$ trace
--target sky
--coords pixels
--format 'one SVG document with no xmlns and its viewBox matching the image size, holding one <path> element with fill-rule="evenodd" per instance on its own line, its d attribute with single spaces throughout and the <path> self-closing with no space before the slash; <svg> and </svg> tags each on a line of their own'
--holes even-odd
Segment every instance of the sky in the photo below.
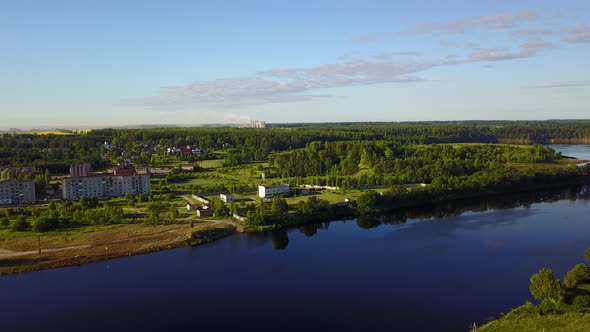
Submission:
<svg viewBox="0 0 590 332">
<path fill-rule="evenodd" d="M 475 120 L 486 119 L 529 120 L 590 118 L 590 0 L 500 0 L 390 1 L 307 0 L 125 1 L 54 1 L 3 0 L 0 5 L 0 128 L 88 128 L 143 124 L 162 125 L 191 125 L 221 123 L 244 123 L 254 119 L 274 123 L 305 122 Z"/>
</svg>

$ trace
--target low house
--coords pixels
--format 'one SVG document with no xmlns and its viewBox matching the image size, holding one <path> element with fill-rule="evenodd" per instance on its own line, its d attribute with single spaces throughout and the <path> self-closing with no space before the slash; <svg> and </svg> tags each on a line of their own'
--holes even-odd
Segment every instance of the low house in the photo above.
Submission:
<svg viewBox="0 0 590 332">
<path fill-rule="evenodd" d="M 197 210 L 197 208 L 201 205 L 199 204 L 190 204 L 190 203 L 186 205 L 186 207 L 188 211 L 192 211 Z"/>
<path fill-rule="evenodd" d="M 214 212 L 212 208 L 211 207 L 206 205 L 202 205 L 196 209 L 197 213 L 197 216 L 202 217 L 209 217 L 213 216 Z"/>
<path fill-rule="evenodd" d="M 209 205 L 195 204 L 190 204 L 190 203 L 186 206 L 188 211 L 196 211 L 198 217 L 208 217 L 213 216 L 214 211 L 213 210 Z"/>
<path fill-rule="evenodd" d="M 234 201 L 234 197 L 233 194 L 229 193 L 220 193 L 220 200 L 225 203 L 230 203 Z"/>
<path fill-rule="evenodd" d="M 193 172 L 195 167 L 193 164 L 182 164 L 181 166 L 181 170 L 184 171 Z"/>
<path fill-rule="evenodd" d="M 290 194 L 291 192 L 290 186 L 288 185 L 266 186 L 260 185 L 259 187 L 258 196 L 261 197 L 271 197 L 276 195 L 285 194 Z"/>
</svg>

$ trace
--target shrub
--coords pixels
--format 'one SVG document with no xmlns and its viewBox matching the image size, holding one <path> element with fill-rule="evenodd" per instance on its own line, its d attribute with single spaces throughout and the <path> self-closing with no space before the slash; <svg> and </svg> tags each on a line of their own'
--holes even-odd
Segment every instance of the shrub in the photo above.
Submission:
<svg viewBox="0 0 590 332">
<path fill-rule="evenodd" d="M 554 271 L 548 268 L 542 268 L 539 272 L 535 273 L 530 279 L 530 287 L 531 295 L 543 304 L 550 302 L 554 307 L 558 311 L 564 298 L 565 290 L 560 281 L 556 279 Z"/>
<path fill-rule="evenodd" d="M 42 218 L 38 218 L 34 219 L 31 225 L 33 231 L 36 232 L 44 232 L 50 229 L 51 225 L 47 219 L 40 217 Z"/>
<path fill-rule="evenodd" d="M 589 308 L 590 306 L 590 296 L 586 295 L 579 295 L 574 298 L 574 299 L 572 303 L 572 307 L 578 311 L 580 311 L 585 308 Z"/>
<path fill-rule="evenodd" d="M 10 226 L 11 230 L 16 231 L 25 231 L 29 226 L 29 224 L 24 216 L 20 216 L 18 217 L 10 223 Z"/>
<path fill-rule="evenodd" d="M 570 270 L 565 276 L 563 282 L 566 287 L 571 288 L 578 286 L 586 281 L 590 280 L 590 269 L 585 263 L 580 263 Z"/>
</svg>

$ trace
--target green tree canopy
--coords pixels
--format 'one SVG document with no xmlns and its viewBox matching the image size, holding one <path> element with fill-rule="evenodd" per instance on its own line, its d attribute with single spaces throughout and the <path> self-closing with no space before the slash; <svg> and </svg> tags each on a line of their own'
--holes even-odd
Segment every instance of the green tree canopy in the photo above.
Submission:
<svg viewBox="0 0 590 332">
<path fill-rule="evenodd" d="M 552 269 L 544 267 L 530 278 L 530 289 L 532 296 L 540 302 L 548 301 L 553 304 L 556 310 L 558 310 L 563 300 L 565 293 L 564 287 L 559 280 L 555 278 L 555 273 Z"/>
<path fill-rule="evenodd" d="M 569 288 L 573 288 L 585 282 L 590 280 L 590 267 L 583 263 L 578 264 L 567 273 L 564 278 L 564 285 Z"/>
<path fill-rule="evenodd" d="M 280 197 L 274 197 L 273 200 L 271 209 L 271 213 L 276 216 L 280 216 L 282 217 L 286 215 L 287 215 L 289 207 L 287 202 L 284 198 Z"/>
</svg>

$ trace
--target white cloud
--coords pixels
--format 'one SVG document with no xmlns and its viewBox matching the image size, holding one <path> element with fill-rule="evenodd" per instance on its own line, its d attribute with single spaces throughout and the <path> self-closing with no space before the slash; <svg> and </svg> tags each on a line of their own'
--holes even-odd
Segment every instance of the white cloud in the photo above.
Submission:
<svg viewBox="0 0 590 332">
<path fill-rule="evenodd" d="M 563 42 L 572 43 L 590 43 L 590 26 L 584 23 L 580 23 L 577 27 L 569 27 L 562 29 L 563 34 L 562 39 Z"/>
<path fill-rule="evenodd" d="M 195 83 L 180 86 L 166 87 L 159 95 L 129 101 L 130 104 L 160 108 L 184 108 L 192 106 L 243 106 L 281 102 L 309 101 L 314 99 L 328 97 L 325 95 L 311 94 L 307 92 L 324 89 L 383 83 L 394 83 L 419 82 L 424 80 L 410 75 L 426 70 L 434 65 L 411 61 L 395 62 L 391 60 L 393 53 L 388 56 L 381 56 L 368 59 L 352 59 L 338 63 L 330 64 L 307 68 L 280 68 L 260 72 L 250 77 L 229 78 Z"/>
<path fill-rule="evenodd" d="M 276 68 L 255 73 L 251 76 L 227 78 L 196 82 L 184 85 L 166 87 L 157 95 L 128 101 L 128 104 L 144 106 L 159 110 L 215 109 L 221 107 L 245 107 L 255 105 L 307 101 L 331 97 L 325 89 L 388 83 L 404 83 L 426 81 L 416 76 L 430 68 L 480 62 L 486 63 L 526 58 L 536 56 L 546 50 L 560 48 L 566 43 L 581 43 L 590 42 L 590 27 L 583 23 L 573 27 L 549 28 L 542 26 L 543 21 L 525 29 L 515 27 L 517 24 L 537 20 L 537 14 L 531 11 L 525 11 L 461 20 L 448 23 L 425 23 L 419 24 L 409 31 L 414 33 L 465 32 L 477 29 L 491 30 L 506 29 L 508 36 L 513 38 L 512 42 L 492 47 L 481 47 L 470 41 L 439 41 L 440 46 L 464 49 L 463 55 L 445 54 L 439 55 L 437 60 L 423 60 L 429 57 L 415 51 L 395 52 L 365 57 L 342 57 L 338 62 L 311 67 L 299 68 Z M 358 37 L 357 42 L 363 43 L 374 42 L 379 38 L 372 35 Z M 324 91 L 321 95 L 318 91 Z"/>
<path fill-rule="evenodd" d="M 406 32 L 413 33 L 464 33 L 469 32 L 475 29 L 482 29 L 486 30 L 503 29 L 508 28 L 520 23 L 533 21 L 537 19 L 537 14 L 534 12 L 526 10 L 523 11 L 494 15 L 483 16 L 471 19 L 458 20 L 446 23 L 434 22 L 420 23 Z"/>
<path fill-rule="evenodd" d="M 543 89 L 548 88 L 558 88 L 575 87 L 579 87 L 590 86 L 590 80 L 586 80 L 582 81 L 558 81 L 542 83 L 541 84 L 529 86 L 529 88 L 539 88 Z"/>
</svg>

